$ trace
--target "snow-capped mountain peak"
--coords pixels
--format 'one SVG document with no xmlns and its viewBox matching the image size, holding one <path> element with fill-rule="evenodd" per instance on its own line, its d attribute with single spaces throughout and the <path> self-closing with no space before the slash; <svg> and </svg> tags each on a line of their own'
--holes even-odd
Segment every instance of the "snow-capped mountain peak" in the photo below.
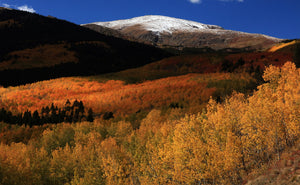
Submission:
<svg viewBox="0 0 300 185">
<path fill-rule="evenodd" d="M 175 31 L 180 31 L 193 32 L 202 30 L 215 29 L 223 29 L 222 27 L 213 25 L 209 25 L 191 21 L 175 18 L 173 18 L 165 16 L 151 15 L 146 15 L 148 16 L 137 17 L 130 19 L 120 20 L 108 22 L 99 22 L 91 23 L 98 25 L 118 30 L 122 30 L 129 27 L 134 26 L 141 26 L 145 29 L 156 33 L 172 33 Z"/>
<path fill-rule="evenodd" d="M 215 50 L 220 50 L 228 48 L 238 48 L 245 49 L 243 48 L 257 49 L 261 50 L 269 47 L 276 43 L 280 42 L 280 39 L 259 34 L 254 34 L 237 31 L 223 29 L 222 27 L 213 25 L 204 24 L 192 21 L 169 17 L 156 15 L 146 15 L 148 16 L 137 17 L 130 19 L 120 20 L 108 22 L 98 22 L 82 25 L 88 28 L 106 35 L 108 35 L 142 43 L 154 45 L 160 47 L 173 47 L 177 49 L 188 48 L 211 48 Z"/>
</svg>

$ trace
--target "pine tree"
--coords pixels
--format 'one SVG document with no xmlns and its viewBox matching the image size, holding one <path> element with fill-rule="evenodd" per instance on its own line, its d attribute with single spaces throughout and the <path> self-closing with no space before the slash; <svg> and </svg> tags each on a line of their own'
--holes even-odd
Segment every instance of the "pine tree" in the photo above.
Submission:
<svg viewBox="0 0 300 185">
<path fill-rule="evenodd" d="M 89 108 L 88 112 L 87 121 L 92 122 L 94 121 L 93 112 L 91 108 Z"/>
<path fill-rule="evenodd" d="M 80 101 L 79 104 L 79 112 L 83 114 L 84 112 L 84 106 L 82 101 Z"/>
<path fill-rule="evenodd" d="M 78 108 L 79 106 L 79 101 L 78 103 L 77 98 L 73 103 L 72 108 Z"/>
<path fill-rule="evenodd" d="M 0 112 L 0 121 L 4 121 L 4 120 L 6 116 L 6 111 L 3 107 Z"/>
<path fill-rule="evenodd" d="M 17 115 L 16 118 L 16 123 L 21 126 L 23 123 L 22 116 L 23 118 L 22 113 L 21 113 Z"/>
<path fill-rule="evenodd" d="M 65 109 L 66 111 L 70 111 L 71 109 L 71 104 L 68 98 L 65 104 Z"/>
<path fill-rule="evenodd" d="M 24 114 L 23 117 L 23 121 L 25 125 L 29 125 L 30 127 L 33 126 L 32 121 L 32 119 L 31 112 L 27 110 Z"/>
<path fill-rule="evenodd" d="M 36 111 L 38 110 L 34 111 L 32 118 L 33 120 L 33 124 L 36 125 L 41 125 L 41 121 L 38 111 Z"/>
</svg>

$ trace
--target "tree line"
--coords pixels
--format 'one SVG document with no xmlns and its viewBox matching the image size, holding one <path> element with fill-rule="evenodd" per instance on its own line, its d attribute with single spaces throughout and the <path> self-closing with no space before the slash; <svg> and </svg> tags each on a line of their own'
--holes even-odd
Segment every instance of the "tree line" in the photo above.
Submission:
<svg viewBox="0 0 300 185">
<path fill-rule="evenodd" d="M 72 104 L 68 99 L 63 108 L 59 108 L 52 103 L 50 107 L 49 106 L 43 107 L 40 111 L 36 110 L 33 112 L 27 110 L 23 113 L 18 113 L 20 114 L 15 115 L 10 111 L 3 108 L 0 111 L 0 121 L 11 124 L 15 124 L 22 125 L 24 124 L 29 126 L 38 125 L 42 125 L 46 123 L 60 123 L 64 122 L 71 123 L 80 122 L 85 120 L 90 122 L 94 122 L 93 111 L 90 107 L 86 112 L 82 101 L 75 100 Z"/>
</svg>

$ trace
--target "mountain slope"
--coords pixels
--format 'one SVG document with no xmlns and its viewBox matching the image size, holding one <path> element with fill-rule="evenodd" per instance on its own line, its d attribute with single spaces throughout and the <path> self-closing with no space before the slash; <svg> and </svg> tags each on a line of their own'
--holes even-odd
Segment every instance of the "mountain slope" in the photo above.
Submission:
<svg viewBox="0 0 300 185">
<path fill-rule="evenodd" d="M 203 24 L 197 22 L 163 16 L 148 15 L 125 20 L 121 20 L 109 22 L 96 22 L 88 24 L 84 24 L 83 26 L 93 29 L 97 31 L 97 26 L 101 27 L 105 27 L 116 30 L 123 35 L 123 38 L 130 38 L 138 42 L 156 45 L 160 47 L 171 47 L 180 49 L 185 47 L 194 48 L 203 48 L 207 47 L 218 50 L 229 48 L 252 49 L 258 50 L 259 49 L 265 49 L 280 41 L 280 39 L 259 34 L 253 34 L 229 30 L 226 30 L 219 26 Z"/>
<path fill-rule="evenodd" d="M 1 8 L 0 13 L 0 85 L 6 86 L 22 84 L 47 79 L 64 76 L 85 75 L 98 74 L 110 72 L 141 66 L 169 55 L 157 48 L 151 46 L 133 42 L 126 40 L 105 35 L 66 21 L 27 12 Z"/>
<path fill-rule="evenodd" d="M 150 31 L 154 32 L 157 34 L 161 34 L 165 32 L 170 33 L 172 33 L 178 31 L 182 31 L 193 32 L 201 30 L 217 30 L 215 29 L 223 30 L 223 28 L 218 26 L 212 25 L 208 25 L 192 21 L 191 21 L 163 16 L 148 15 L 150 16 L 145 16 L 124 20 L 120 20 L 109 22 L 98 22 L 93 24 L 96 24 L 115 29 L 120 30 L 126 29 L 128 27 L 135 26 L 139 24 L 147 30 Z"/>
<path fill-rule="evenodd" d="M 262 170 L 262 174 L 258 176 L 253 176 L 256 178 L 252 179 L 250 178 L 246 184 L 247 185 L 267 184 L 274 185 L 284 184 L 295 185 L 300 184 L 300 165 L 299 161 L 300 155 L 300 143 L 298 142 L 292 147 L 288 148 L 281 154 L 280 159 L 281 160 L 275 160 L 268 166 L 269 168 L 265 170 Z"/>
</svg>

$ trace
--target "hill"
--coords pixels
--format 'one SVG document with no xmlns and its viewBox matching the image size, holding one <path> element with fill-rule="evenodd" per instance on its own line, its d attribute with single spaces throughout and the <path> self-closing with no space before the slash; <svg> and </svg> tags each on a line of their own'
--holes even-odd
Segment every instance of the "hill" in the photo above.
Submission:
<svg viewBox="0 0 300 185">
<path fill-rule="evenodd" d="M 15 115 L 29 110 L 32 112 L 36 111 L 41 111 L 42 107 L 50 106 L 53 102 L 57 107 L 63 107 L 68 98 L 72 102 L 75 100 L 81 100 L 87 108 L 92 108 L 96 116 L 101 116 L 107 112 L 112 112 L 114 115 L 124 117 L 141 112 L 147 112 L 154 108 L 161 109 L 176 108 L 180 108 L 186 112 L 191 112 L 195 113 L 203 109 L 211 96 L 220 96 L 225 97 L 230 94 L 235 90 L 240 92 L 247 93 L 251 92 L 256 83 L 255 79 L 246 73 L 235 74 L 225 73 L 214 73 L 212 74 L 190 74 L 164 78 L 151 81 L 147 81 L 136 84 L 127 84 L 120 80 L 111 80 L 103 77 L 101 81 L 96 81 L 86 77 L 75 77 L 61 78 L 29 84 L 22 86 L 3 88 L 0 89 L 0 96 L 1 98 L 0 107 L 13 112 Z"/>
<path fill-rule="evenodd" d="M 103 33 L 103 27 L 113 29 L 119 33 L 115 35 L 124 38 L 129 38 L 136 41 L 153 45 L 160 47 L 167 48 L 171 47 L 176 49 L 191 48 L 210 48 L 216 50 L 220 50 L 230 48 L 249 50 L 261 50 L 266 49 L 281 41 L 280 39 L 260 34 L 253 34 L 229 30 L 227 30 L 219 26 L 203 24 L 201 23 L 176 18 L 154 15 L 147 15 L 149 16 L 136 17 L 131 19 L 111 21 L 112 22 L 96 22 L 82 25 L 84 26 Z"/>
<path fill-rule="evenodd" d="M 69 22 L 51 17 L 45 17 L 40 15 L 27 12 L 1 8 L 0 11 L 0 37 L 1 41 L 0 46 L 0 85 L 6 86 L 22 84 L 47 79 L 65 76 L 84 75 L 98 74 L 116 71 L 139 66 L 158 60 L 170 54 L 154 47 L 117 38 L 111 36 L 107 36 L 91 30 Z"/>
<path fill-rule="evenodd" d="M 129 69 L 118 72 L 92 76 L 87 78 L 101 82 L 105 79 L 121 80 L 127 83 L 140 83 L 149 80 L 153 80 L 172 76 L 185 75 L 191 73 L 209 74 L 220 73 L 239 73 L 243 72 L 256 77 L 261 83 L 262 81 L 261 75 L 264 69 L 269 65 L 282 66 L 287 61 L 293 61 L 293 51 L 286 52 L 284 51 L 278 51 L 274 52 L 251 52 L 233 53 L 213 52 L 209 53 L 187 54 L 177 56 L 167 57 L 161 60 L 136 68 Z"/>
<path fill-rule="evenodd" d="M 269 52 L 276 52 L 289 53 L 293 58 L 293 60 L 297 67 L 300 67 L 300 40 L 298 39 L 294 40 L 287 40 L 283 42 L 276 45 L 269 49 Z"/>
<path fill-rule="evenodd" d="M 26 102 L 25 106 L 34 107 L 35 102 L 59 100 L 69 97 L 77 98 L 77 95 L 85 100 L 85 106 L 88 102 L 105 105 L 105 112 L 113 107 L 121 107 L 120 111 L 129 110 L 135 112 L 137 107 L 150 106 L 152 110 L 148 113 L 137 111 L 135 116 L 130 116 L 125 119 L 96 119 L 92 122 L 85 122 L 49 124 L 34 126 L 0 123 L 0 181 L 3 184 L 136 184 L 243 184 L 247 182 L 252 174 L 258 174 L 271 163 L 279 159 L 278 166 L 286 166 L 286 168 L 270 170 L 270 177 L 260 177 L 258 181 L 248 181 L 254 184 L 278 183 L 295 184 L 299 183 L 299 158 L 299 150 L 297 145 L 291 152 L 281 153 L 299 142 L 300 135 L 299 104 L 300 100 L 299 91 L 300 71 L 292 62 L 287 62 L 282 68 L 271 66 L 266 69 L 263 77 L 266 82 L 258 87 L 256 92 L 249 96 L 239 93 L 234 93 L 221 103 L 210 99 L 205 109 L 200 113 L 200 107 L 196 107 L 197 114 L 185 113 L 186 104 L 181 104 L 178 100 L 195 104 L 219 87 L 226 87 L 227 82 L 232 80 L 243 86 L 250 77 L 236 74 L 193 74 L 145 82 L 140 84 L 123 84 L 119 81 L 93 82 L 78 78 L 65 78 L 42 82 L 24 86 L 5 88 L 1 89 L 1 96 L 7 100 L 7 105 L 13 109 L 14 103 Z M 158 108 L 162 102 L 167 102 L 174 99 L 178 101 L 170 104 L 168 111 Z M 123 106 L 126 101 L 130 99 L 130 104 Z M 20 103 L 17 107 L 23 108 Z M 141 121 L 135 122 L 139 117 Z"/>
<path fill-rule="evenodd" d="M 0 8 L 0 37 L 3 41 L 0 45 L 0 85 L 7 85 L 27 84 L 0 88 L 0 184 L 163 184 L 253 184 L 278 183 L 295 184 L 299 182 L 299 165 L 300 111 L 300 70 L 294 63 L 285 61 L 299 61 L 299 41 L 282 41 L 264 36 L 251 36 L 229 31 L 217 26 L 163 17 L 141 17 L 142 21 L 149 20 L 145 25 L 136 26 L 137 19 L 124 21 L 127 25 L 133 21 L 134 26 L 123 25 L 122 21 L 116 22 L 117 27 L 121 25 L 128 31 L 147 26 L 146 35 L 140 35 L 152 39 L 153 34 L 162 38 L 180 35 L 192 40 L 205 32 L 220 34 L 216 37 L 211 35 L 205 38 L 212 48 L 182 48 L 182 44 L 167 49 L 180 55 L 172 56 L 165 50 L 127 40 L 137 40 L 129 35 L 123 35 L 122 31 L 102 26 L 91 25 L 101 33 L 58 19 L 19 11 Z M 251 51 L 274 45 L 270 50 L 258 51 Z M 163 47 L 170 47 L 170 45 L 160 45 L 158 40 L 151 44 Z M 233 37 L 224 40 L 220 33 Z M 190 36 L 190 30 L 200 33 Z"/>
<path fill-rule="evenodd" d="M 226 53 L 210 53 L 189 55 L 175 56 L 167 58 L 136 68 L 129 69 L 118 72 L 89 76 L 66 78 L 62 78 L 30 84 L 12 88 L 2 88 L 0 95 L 2 98 L 1 106 L 9 110 L 19 112 L 23 112 L 27 110 L 34 111 L 50 105 L 54 103 L 62 107 L 68 98 L 73 101 L 76 99 L 82 100 L 85 104 L 94 109 L 96 115 L 102 115 L 106 112 L 112 112 L 116 115 L 121 115 L 125 116 L 141 111 L 147 111 L 153 108 L 161 108 L 170 106 L 173 103 L 184 106 L 188 112 L 191 106 L 194 113 L 200 110 L 206 103 L 211 95 L 219 101 L 224 101 L 226 97 L 231 94 L 233 90 L 249 94 L 251 94 L 257 85 L 263 82 L 261 75 L 263 70 L 270 65 L 281 66 L 287 61 L 291 61 L 293 57 L 291 52 L 276 51 L 277 52 Z M 197 93 L 203 92 L 206 95 L 201 95 L 201 98 L 196 98 Z M 195 81 L 191 79 L 199 79 L 199 83 Z M 185 94 L 185 92 L 191 92 L 192 94 Z M 111 97 L 120 97 L 120 99 L 116 98 Z"/>
</svg>

